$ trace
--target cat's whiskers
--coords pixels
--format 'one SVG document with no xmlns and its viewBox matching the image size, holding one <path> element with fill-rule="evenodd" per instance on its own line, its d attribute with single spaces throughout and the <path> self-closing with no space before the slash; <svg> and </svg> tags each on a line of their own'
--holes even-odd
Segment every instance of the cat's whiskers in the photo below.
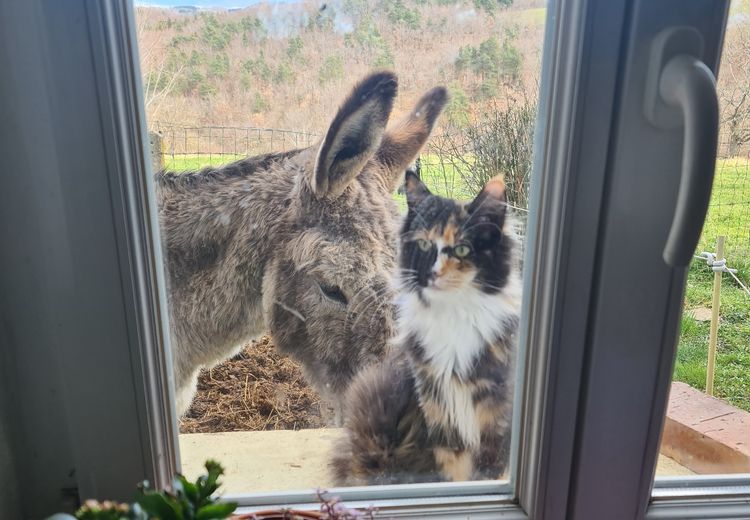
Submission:
<svg viewBox="0 0 750 520">
<path fill-rule="evenodd" d="M 381 291 L 386 289 L 372 289 L 372 287 L 368 285 L 365 285 L 352 296 L 350 300 L 355 303 L 351 307 L 347 309 L 347 315 L 356 313 L 358 308 L 362 306 L 362 304 L 368 300 L 382 295 Z M 358 296 L 367 289 L 373 290 L 373 292 L 360 300 L 357 299 Z"/>
<path fill-rule="evenodd" d="M 368 323 L 368 330 L 371 326 L 372 328 L 373 321 L 380 311 L 385 305 L 388 305 L 392 302 L 388 302 L 382 301 L 380 303 L 373 313 L 371 313 L 370 321 Z"/>
<path fill-rule="evenodd" d="M 362 316 L 366 314 L 368 310 L 374 302 L 380 300 L 381 304 L 389 304 L 393 301 L 391 297 L 384 298 L 385 294 L 389 290 L 386 288 L 382 288 L 375 291 L 356 304 L 351 311 L 347 313 L 347 321 L 351 315 L 356 315 L 356 318 L 353 324 L 354 327 L 358 323 Z M 373 316 L 377 315 L 373 312 Z"/>
<path fill-rule="evenodd" d="M 351 316 L 356 315 L 357 316 L 352 326 L 356 326 L 356 325 L 361 317 L 374 301 L 380 299 L 382 303 L 391 303 L 391 297 L 384 298 L 390 290 L 386 287 L 379 287 L 381 288 L 374 289 L 372 293 L 368 295 L 360 301 L 356 302 L 352 308 L 347 310 L 345 324 L 348 324 Z"/>
</svg>

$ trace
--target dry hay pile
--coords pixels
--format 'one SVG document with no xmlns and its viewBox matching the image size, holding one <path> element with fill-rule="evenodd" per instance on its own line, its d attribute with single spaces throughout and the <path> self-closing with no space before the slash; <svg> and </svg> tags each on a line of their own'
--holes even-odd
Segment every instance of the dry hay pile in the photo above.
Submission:
<svg viewBox="0 0 750 520">
<path fill-rule="evenodd" d="M 198 391 L 190 409 L 180 422 L 180 433 L 201 433 L 237 431 L 316 428 L 325 425 L 320 415 L 319 397 L 304 381 L 300 368 L 294 361 L 278 353 L 267 336 L 246 346 L 240 354 L 209 370 L 202 371 L 199 378 Z"/>
</svg>

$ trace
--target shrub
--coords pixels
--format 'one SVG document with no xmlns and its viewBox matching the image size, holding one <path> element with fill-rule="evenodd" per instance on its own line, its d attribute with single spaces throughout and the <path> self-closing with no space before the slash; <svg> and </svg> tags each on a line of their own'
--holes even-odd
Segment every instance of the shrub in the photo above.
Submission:
<svg viewBox="0 0 750 520">
<path fill-rule="evenodd" d="M 265 59 L 264 54 L 261 50 L 259 56 L 255 59 L 250 59 L 246 60 L 243 64 L 243 69 L 247 72 L 256 75 L 261 77 L 259 78 L 268 78 L 271 74 L 271 70 Z"/>
<path fill-rule="evenodd" d="M 507 7 L 513 4 L 513 0 L 474 0 L 474 5 L 478 10 L 482 10 L 489 14 L 493 16 L 498 7 Z"/>
<path fill-rule="evenodd" d="M 506 31 L 506 37 L 501 45 L 498 38 L 494 36 L 485 40 L 477 47 L 471 45 L 459 48 L 459 53 L 454 62 L 454 66 L 457 72 L 469 71 L 481 80 L 477 91 L 479 99 L 488 99 L 496 96 L 501 82 L 516 83 L 520 76 L 522 61 L 521 53 L 515 45 L 517 34 L 513 31 Z"/>
<path fill-rule="evenodd" d="M 204 81 L 204 76 L 195 66 L 189 66 L 181 76 L 177 83 L 176 90 L 183 95 L 185 95 L 194 92 Z"/>
<path fill-rule="evenodd" d="M 222 50 L 227 47 L 237 29 L 236 25 L 229 23 L 229 24 L 220 22 L 214 14 L 202 14 L 204 24 L 201 33 L 202 40 L 214 50 Z"/>
<path fill-rule="evenodd" d="M 520 76 L 522 61 L 522 54 L 515 44 L 517 39 L 518 29 L 514 28 L 506 30 L 506 36 L 499 51 L 499 71 L 505 78 L 516 82 Z"/>
<path fill-rule="evenodd" d="M 394 58 L 391 50 L 388 44 L 379 31 L 372 17 L 368 15 L 358 24 L 354 31 L 345 35 L 344 41 L 346 46 L 356 48 L 362 49 L 369 53 L 375 67 L 389 67 L 394 65 Z"/>
<path fill-rule="evenodd" d="M 207 81 L 203 81 L 198 87 L 198 93 L 200 97 L 205 99 L 214 96 L 218 91 L 217 87 L 213 84 Z"/>
<path fill-rule="evenodd" d="M 286 52 L 286 53 L 290 60 L 295 61 L 300 61 L 303 47 L 303 42 L 301 36 L 297 36 L 290 39 Z"/>
<path fill-rule="evenodd" d="M 459 128 L 464 127 L 469 124 L 470 106 L 469 98 L 463 89 L 457 82 L 449 86 L 449 102 L 445 110 L 447 118 L 450 124 Z"/>
<path fill-rule="evenodd" d="M 374 62 L 374 66 L 379 68 L 394 67 L 394 57 L 392 52 L 389 47 L 386 45 L 380 49 L 376 57 Z"/>
<path fill-rule="evenodd" d="M 287 84 L 292 82 L 295 76 L 294 71 L 291 65 L 283 61 L 278 67 L 275 74 L 273 79 L 274 83 L 279 84 Z"/>
<path fill-rule="evenodd" d="M 254 114 L 262 113 L 266 111 L 270 108 L 270 104 L 259 92 L 255 92 L 251 107 L 251 112 Z"/>
<path fill-rule="evenodd" d="M 324 62 L 319 71 L 318 77 L 320 84 L 325 84 L 331 81 L 336 81 L 344 78 L 344 70 L 343 61 L 341 57 L 337 55 L 333 55 L 325 58 Z"/>
<path fill-rule="evenodd" d="M 195 37 L 182 35 L 178 35 L 173 37 L 169 45 L 172 47 L 176 48 L 180 46 L 185 43 L 189 43 L 195 40 Z"/>
<path fill-rule="evenodd" d="M 208 67 L 208 71 L 210 75 L 218 77 L 224 77 L 229 71 L 230 67 L 229 56 L 225 53 L 219 53 L 214 56 L 209 63 Z"/>
<path fill-rule="evenodd" d="M 432 149 L 440 158 L 440 162 L 451 164 L 454 171 L 458 172 L 471 195 L 476 195 L 489 179 L 499 174 L 504 175 L 509 204 L 525 208 L 528 202 L 528 191 L 532 162 L 533 133 L 537 106 L 536 98 L 519 93 L 518 97 L 507 96 L 502 107 L 495 99 L 486 105 L 476 118 L 470 121 L 461 129 L 450 129 L 443 135 L 433 139 Z"/>
<path fill-rule="evenodd" d="M 475 124 L 469 126 L 466 133 L 474 161 L 473 167 L 467 170 L 462 170 L 464 181 L 478 193 L 490 178 L 498 174 L 504 174 L 509 203 L 526 209 L 528 202 L 528 189 L 531 172 L 534 125 L 536 120 L 537 102 L 535 98 L 531 99 L 524 97 L 520 99 L 508 97 L 504 108 L 500 108 L 497 103 L 492 103 Z"/>
<path fill-rule="evenodd" d="M 248 46 L 250 42 L 261 43 L 267 38 L 267 31 L 261 20 L 255 16 L 244 16 L 238 23 L 238 29 L 242 34 L 242 42 L 244 46 Z"/>
<path fill-rule="evenodd" d="M 402 0 L 387 0 L 384 5 L 385 10 L 389 21 L 395 24 L 402 24 L 414 30 L 419 29 L 420 25 L 420 17 L 419 12 L 415 9 L 411 9 L 406 6 Z"/>
</svg>

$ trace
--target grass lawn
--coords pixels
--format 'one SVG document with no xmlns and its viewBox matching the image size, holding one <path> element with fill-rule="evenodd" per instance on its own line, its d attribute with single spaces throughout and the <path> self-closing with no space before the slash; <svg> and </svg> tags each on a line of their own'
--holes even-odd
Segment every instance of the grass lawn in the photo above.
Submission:
<svg viewBox="0 0 750 520">
<path fill-rule="evenodd" d="M 714 251 L 716 236 L 722 234 L 727 236 L 726 256 L 730 267 L 739 269 L 737 276 L 747 284 L 750 282 L 750 163 L 747 159 L 719 160 L 712 197 L 712 204 L 697 251 Z M 721 300 L 721 321 L 719 331 L 715 380 L 715 395 L 734 405 L 750 411 L 750 299 L 726 273 L 723 278 Z M 682 317 L 681 334 L 674 374 L 674 380 L 685 382 L 698 389 L 705 389 L 705 383 L 709 330 L 710 323 L 698 321 L 687 314 Z M 432 192 L 443 196 L 466 199 L 472 196 L 461 181 L 461 176 L 451 165 L 441 166 L 435 156 L 423 155 L 422 178 Z M 713 273 L 703 260 L 695 260 L 690 268 L 685 297 L 685 309 L 711 306 Z M 243 157 L 230 155 L 201 155 L 165 156 L 165 167 L 177 171 L 198 169 L 208 165 L 217 166 Z M 405 196 L 394 195 L 402 210 L 406 207 Z"/>
<path fill-rule="evenodd" d="M 441 165 L 437 157 L 429 154 L 421 155 L 423 163 L 421 174 L 424 182 L 433 193 L 443 196 L 452 198 L 467 199 L 473 196 L 466 188 L 461 181 L 461 177 L 452 165 Z M 184 171 L 197 170 L 209 166 L 220 166 L 244 158 L 244 155 L 230 154 L 185 154 L 172 156 L 164 154 L 164 168 L 173 171 Z M 402 209 L 406 209 L 406 201 L 405 196 L 396 194 L 394 198 Z"/>
<path fill-rule="evenodd" d="M 727 236 L 725 254 L 729 267 L 738 269 L 737 276 L 747 285 L 750 280 L 750 164 L 747 159 L 718 161 L 711 206 L 698 247 L 698 251 L 715 251 L 716 237 L 720 234 Z M 750 411 L 750 299 L 728 274 L 723 274 L 714 389 L 715 395 L 741 408 Z M 680 344 L 675 365 L 674 379 L 703 390 L 705 386 L 708 343 L 710 322 L 701 322 L 685 314 L 682 319 Z M 705 262 L 696 259 L 691 263 L 685 297 L 685 308 L 711 307 L 714 275 Z"/>
<path fill-rule="evenodd" d="M 244 155 L 234 154 L 178 154 L 173 156 L 166 154 L 163 157 L 165 169 L 173 171 L 182 171 L 197 170 L 209 166 L 218 166 L 244 158 Z"/>
</svg>

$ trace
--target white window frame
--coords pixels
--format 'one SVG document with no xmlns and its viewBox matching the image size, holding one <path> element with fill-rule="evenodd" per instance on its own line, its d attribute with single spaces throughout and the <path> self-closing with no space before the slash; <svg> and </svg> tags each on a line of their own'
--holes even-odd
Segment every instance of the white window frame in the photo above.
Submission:
<svg viewBox="0 0 750 520">
<path fill-rule="evenodd" d="M 62 394 L 47 403 L 24 377 L 39 358 L 9 340 L 14 372 L 4 383 L 21 397 L 15 430 L 23 481 L 41 486 L 40 497 L 21 497 L 31 515 L 63 503 L 58 493 L 75 482 L 75 493 L 85 497 L 129 499 L 133 483 L 143 478 L 165 487 L 179 466 L 165 310 L 165 290 L 148 153 L 131 2 L 72 0 L 62 3 L 31 1 L 0 6 L 0 28 L 24 42 L 30 57 L 44 65 L 31 76 L 45 87 L 23 94 L 24 76 L 14 76 L 21 107 L 47 96 L 29 120 L 18 123 L 25 132 L 48 128 L 46 139 L 58 152 L 29 159 L 21 153 L 23 134 L 10 140 L 18 149 L 9 151 L 9 167 L 31 167 L 57 182 L 51 188 L 62 208 L 44 208 L 44 194 L 22 193 L 29 203 L 18 230 L 0 226 L 0 239 L 29 234 L 20 249 L 1 253 L 19 280 L 1 279 L 9 301 L 30 292 L 23 276 L 64 277 L 56 292 L 32 291 L 30 297 L 44 296 L 48 310 L 65 310 L 66 326 L 57 345 L 45 345 L 56 329 L 54 311 L 41 315 L 4 306 L 14 320 L 14 335 L 25 339 L 58 363 L 48 368 Z M 472 518 L 590 518 L 606 510 L 606 518 L 739 518 L 750 506 L 750 482 L 747 477 L 657 480 L 652 497 L 653 476 L 676 340 L 676 325 L 648 348 L 634 349 L 633 373 L 645 411 L 628 413 L 633 427 L 610 432 L 605 421 L 607 403 L 634 398 L 625 386 L 595 377 L 599 368 L 612 371 L 618 361 L 615 340 L 599 340 L 607 296 L 601 288 L 614 267 L 627 270 L 630 263 L 614 261 L 607 228 L 619 216 L 611 186 L 619 180 L 617 153 L 629 143 L 612 137 L 623 122 L 623 81 L 628 79 L 633 35 L 639 34 L 639 16 L 649 9 L 647 0 L 562 0 L 549 7 L 543 76 L 525 263 L 525 294 L 521 344 L 534 346 L 523 350 L 519 384 L 523 404 L 516 408 L 511 487 L 494 482 L 371 487 L 336 490 L 351 506 L 376 504 L 384 516 L 450 518 L 469 514 Z M 314 491 L 234 496 L 244 508 L 314 504 Z M 76 467 L 77 476 L 47 475 L 49 461 L 33 460 L 34 445 L 54 442 L 61 461 Z M 666 312 L 664 322 L 674 326 L 686 271 L 672 270 L 670 293 L 656 295 Z M 711 36 L 725 24 L 727 1 L 709 2 L 720 14 L 697 22 Z M 28 428 L 33 417 L 48 413 L 62 421 L 67 434 Z M 49 246 L 58 255 L 24 265 L 23 253 L 41 249 L 42 238 L 64 236 Z M 639 448 L 601 464 L 601 450 L 619 443 Z M 99 201 L 91 211 L 66 210 L 65 203 L 79 203 Z M 24 70 L 8 56 L 0 56 L 1 70 Z M 29 222 L 46 217 L 48 226 L 38 238 Z M 660 220 L 645 240 L 651 248 L 660 239 Z M 93 260 L 111 268 L 85 275 Z M 655 363 L 660 369 L 647 378 L 640 370 Z M 91 312 L 107 326 L 91 330 Z M 66 286 L 64 276 L 72 276 L 81 286 Z M 71 187 L 76 181 L 87 187 L 83 195 Z M 658 159 L 669 167 L 672 150 Z M 653 9 L 674 9 L 674 0 Z M 719 45 L 714 45 L 712 65 L 715 69 Z M 9 20 L 20 24 L 16 34 Z"/>
</svg>

